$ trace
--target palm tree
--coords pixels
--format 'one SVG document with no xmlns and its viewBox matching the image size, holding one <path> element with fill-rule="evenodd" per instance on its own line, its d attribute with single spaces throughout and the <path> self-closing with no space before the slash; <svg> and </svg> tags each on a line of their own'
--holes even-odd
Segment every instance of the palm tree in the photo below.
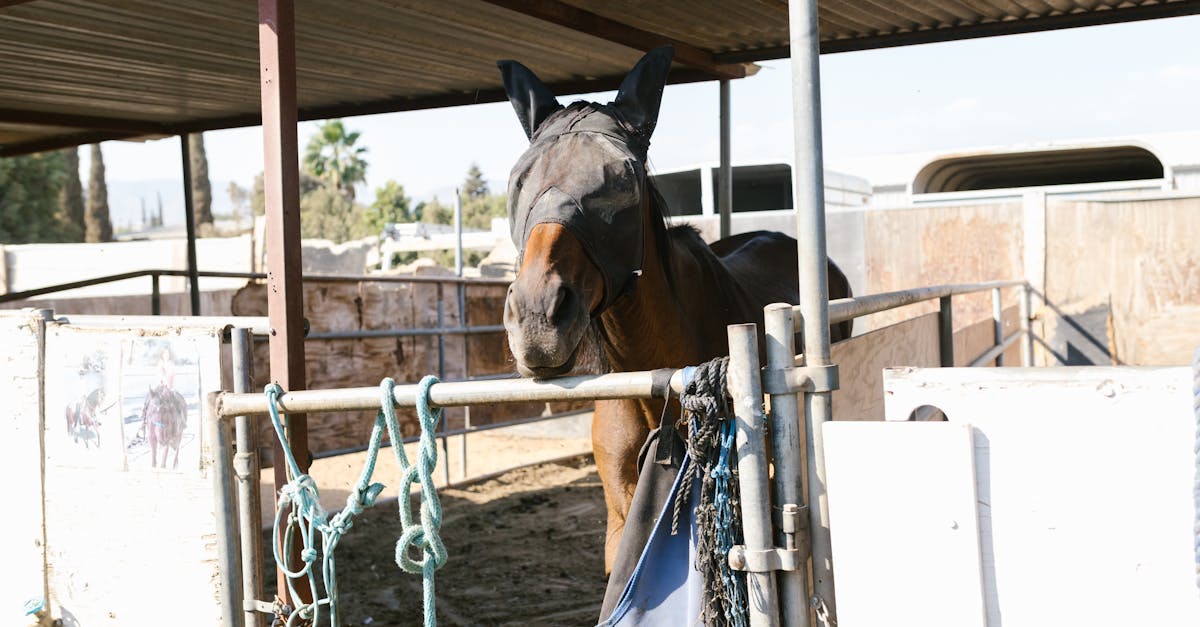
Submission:
<svg viewBox="0 0 1200 627">
<path fill-rule="evenodd" d="M 304 164 L 306 170 L 314 176 L 328 181 L 351 200 L 355 198 L 354 185 L 365 182 L 367 163 L 363 157 L 367 148 L 355 145 L 361 134 L 357 131 L 347 133 L 342 120 L 327 120 L 310 140 L 305 151 Z"/>
</svg>

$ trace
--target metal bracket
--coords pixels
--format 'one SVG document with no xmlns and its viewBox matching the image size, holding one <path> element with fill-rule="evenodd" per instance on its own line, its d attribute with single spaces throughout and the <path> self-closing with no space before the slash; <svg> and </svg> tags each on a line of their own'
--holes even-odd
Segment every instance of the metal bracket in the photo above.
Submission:
<svg viewBox="0 0 1200 627">
<path fill-rule="evenodd" d="M 764 392 L 768 394 L 789 394 L 801 392 L 830 392 L 839 388 L 839 381 L 838 368 L 835 364 L 827 366 L 802 366 L 778 369 L 764 368 L 762 372 L 762 383 Z"/>
<path fill-rule="evenodd" d="M 776 523 L 784 535 L 787 544 L 786 548 L 771 548 L 752 552 L 742 545 L 732 547 L 728 555 L 728 562 L 731 568 L 739 571 L 754 572 L 795 571 L 806 563 L 810 552 L 807 507 L 794 504 L 787 504 L 775 509 Z"/>
<path fill-rule="evenodd" d="M 731 548 L 727 558 L 730 568 L 740 571 L 755 572 L 792 571 L 797 570 L 801 561 L 799 550 L 774 548 L 758 551 L 748 551 L 745 546 L 738 545 Z"/>
</svg>

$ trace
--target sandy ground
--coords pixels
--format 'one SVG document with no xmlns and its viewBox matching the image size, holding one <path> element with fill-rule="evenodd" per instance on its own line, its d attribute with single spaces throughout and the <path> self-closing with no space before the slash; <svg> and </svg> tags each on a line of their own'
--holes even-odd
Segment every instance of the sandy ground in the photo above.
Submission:
<svg viewBox="0 0 1200 627">
<path fill-rule="evenodd" d="M 590 415 L 546 427 L 531 427 L 470 435 L 468 454 L 470 475 L 476 477 L 521 464 L 557 457 L 558 461 L 502 473 L 450 487 L 438 487 L 444 513 L 442 533 L 450 560 L 437 574 L 437 608 L 439 625 L 590 625 L 596 622 L 604 592 L 603 551 L 605 512 L 601 487 L 590 456 L 590 440 L 585 436 Z M 383 497 L 391 499 L 363 512 L 338 548 L 338 573 L 343 625 L 421 625 L 421 577 L 402 572 L 394 563 L 395 543 L 400 531 L 395 498 L 396 468 L 388 450 L 387 461 L 377 467 L 376 478 L 390 485 Z M 357 477 L 362 455 L 319 460 L 312 469 L 327 507 L 335 508 L 344 502 L 346 491 Z M 460 452 L 458 440 L 450 438 L 451 479 L 458 479 Z M 268 575 L 268 586 L 273 588 L 274 575 Z M 445 481 L 439 467 L 438 481 Z"/>
</svg>

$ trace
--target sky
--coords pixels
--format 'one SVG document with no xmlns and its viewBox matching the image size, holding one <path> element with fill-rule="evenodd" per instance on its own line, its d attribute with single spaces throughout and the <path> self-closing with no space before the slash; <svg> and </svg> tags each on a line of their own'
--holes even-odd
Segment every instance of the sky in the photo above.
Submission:
<svg viewBox="0 0 1200 627">
<path fill-rule="evenodd" d="M 1200 15 L 1132 23 L 822 56 L 821 67 L 825 167 L 871 178 L 855 168 L 881 155 L 1118 136 L 1133 134 L 1200 130 L 1200 46 L 1195 45 Z M 502 189 L 510 167 L 528 144 L 508 102 L 349 118 L 345 119 L 348 129 L 361 131 L 369 165 L 367 183 L 358 196 L 368 202 L 387 179 L 396 180 L 418 201 L 445 194 L 461 181 L 471 163 L 477 163 L 487 179 Z M 792 154 L 792 117 L 789 62 L 763 62 L 757 75 L 732 82 L 732 156 L 734 163 L 787 161 Z M 718 85 L 713 82 L 667 87 L 650 153 L 652 171 L 667 171 L 718 160 Z M 165 189 L 163 201 L 169 224 L 182 205 L 179 144 L 175 138 L 143 143 L 109 142 L 103 144 L 109 187 L 145 190 L 148 180 Z M 216 211 L 228 204 L 225 189 L 230 180 L 248 187 L 262 167 L 261 127 L 208 132 L 205 138 Z M 319 123 L 309 122 L 299 126 L 301 151 Z M 585 97 L 607 103 L 612 92 Z M 81 171 L 87 176 L 87 152 L 81 150 Z M 559 97 L 564 104 L 579 97 Z"/>
</svg>

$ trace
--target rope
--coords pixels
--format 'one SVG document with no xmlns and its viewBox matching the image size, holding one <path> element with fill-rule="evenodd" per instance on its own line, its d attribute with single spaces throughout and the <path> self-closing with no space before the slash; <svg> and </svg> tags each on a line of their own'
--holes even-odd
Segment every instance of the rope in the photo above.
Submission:
<svg viewBox="0 0 1200 627">
<path fill-rule="evenodd" d="M 673 505 L 672 534 L 677 533 L 680 521 L 690 502 L 696 478 L 700 479 L 700 494 L 695 513 L 697 555 L 695 566 L 703 578 L 703 603 L 699 622 L 711 627 L 724 626 L 744 627 L 748 622 L 745 574 L 729 568 L 727 557 L 729 550 L 741 541 L 740 507 L 736 465 L 732 464 L 736 429 L 727 388 L 728 357 L 724 357 L 701 364 L 679 399 L 686 415 L 690 415 L 686 446 L 696 471 L 683 477 Z"/>
<path fill-rule="evenodd" d="M 312 477 L 301 472 L 285 435 L 277 404 L 283 388 L 273 383 L 265 387 L 272 423 L 284 451 L 289 481 L 281 488 L 273 528 L 273 549 L 277 568 L 287 576 L 287 586 L 293 602 L 300 599 L 293 580 L 306 578 L 314 597 L 312 602 L 292 608 L 280 605 L 287 627 L 303 624 L 319 624 L 322 606 L 328 606 L 330 625 L 339 625 L 335 551 L 342 537 L 352 528 L 355 517 L 374 504 L 385 485 L 371 482 L 385 430 L 393 443 L 392 449 L 402 473 L 399 506 L 402 529 L 396 548 L 396 562 L 406 572 L 423 574 L 424 625 L 435 626 L 434 572 L 446 562 L 447 554 L 439 534 L 442 517 L 441 508 L 432 477 L 438 459 L 434 433 L 442 412 L 431 408 L 429 392 L 437 377 L 427 376 L 418 385 L 417 408 L 421 431 L 418 464 L 410 464 L 402 443 L 393 395 L 395 382 L 388 377 L 380 383 L 381 403 L 371 433 L 364 467 L 342 510 L 331 517 L 320 505 L 319 491 Z M 300 538 L 303 566 L 292 572 L 281 553 L 294 545 L 296 533 Z M 414 523 L 409 496 L 413 483 L 420 481 L 420 523 Z M 319 555 L 321 559 L 321 579 L 326 585 L 326 598 L 319 598 L 313 565 Z M 409 549 L 415 549 L 424 556 L 413 560 Z M 322 551 L 318 551 L 315 540 L 319 533 Z M 282 513 L 291 508 L 285 525 Z M 280 528 L 284 529 L 281 543 Z"/>
</svg>

